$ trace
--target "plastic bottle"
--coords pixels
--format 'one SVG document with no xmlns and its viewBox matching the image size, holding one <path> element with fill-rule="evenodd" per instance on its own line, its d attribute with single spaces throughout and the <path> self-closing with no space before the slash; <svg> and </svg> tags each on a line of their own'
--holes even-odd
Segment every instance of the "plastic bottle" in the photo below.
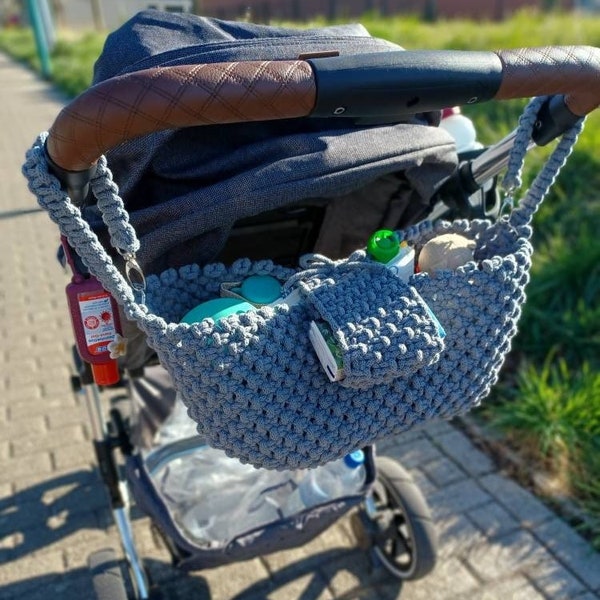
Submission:
<svg viewBox="0 0 600 600">
<path fill-rule="evenodd" d="M 476 139 L 477 135 L 473 122 L 466 116 L 462 114 L 459 107 L 446 108 L 442 112 L 442 118 L 440 123 L 440 127 L 448 132 L 454 139 L 458 153 L 466 152 L 483 147 Z"/>
<path fill-rule="evenodd" d="M 382 229 L 374 232 L 370 237 L 367 244 L 367 254 L 374 260 L 384 264 L 397 276 L 403 281 L 407 282 L 410 276 L 414 274 L 415 264 L 415 251 L 405 242 L 401 242 L 396 232 L 386 229 Z"/>
<path fill-rule="evenodd" d="M 366 474 L 364 462 L 365 456 L 363 450 L 356 450 L 343 458 L 320 467 L 306 470 L 295 491 L 290 496 L 284 508 L 284 515 L 289 516 L 295 514 L 303 510 L 332 499 L 353 495 L 358 493 L 364 483 Z"/>
<path fill-rule="evenodd" d="M 72 271 L 72 278 L 66 289 L 67 298 L 74 334 L 79 355 L 83 360 L 91 365 L 94 380 L 97 385 L 106 386 L 118 383 L 120 379 L 120 375 L 117 360 L 111 357 L 109 345 L 116 340 L 117 336 L 121 331 L 118 309 L 116 302 L 109 292 L 107 292 L 96 278 L 90 275 L 85 275 L 79 272 L 75 263 L 71 249 L 64 235 L 61 240 L 67 261 Z"/>
</svg>

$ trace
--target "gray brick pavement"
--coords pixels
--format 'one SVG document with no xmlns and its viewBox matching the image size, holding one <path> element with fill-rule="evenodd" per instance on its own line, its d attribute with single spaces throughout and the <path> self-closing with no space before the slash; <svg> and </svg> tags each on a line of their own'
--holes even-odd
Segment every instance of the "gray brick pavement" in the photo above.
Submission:
<svg viewBox="0 0 600 600">
<path fill-rule="evenodd" d="M 2 135 L 0 139 L 0 356 L 0 600 L 55 598 L 70 600 L 90 598 L 86 557 L 91 550 L 119 544 L 94 470 L 86 416 L 80 399 L 71 393 L 68 382 L 71 337 L 62 290 L 68 279 L 54 262 L 58 232 L 37 208 L 20 173 L 24 153 L 39 131 L 48 127 L 61 107 L 61 97 L 33 75 L 0 54 L 0 95 Z M 155 579 L 161 583 L 169 598 L 255 599 L 407 599 L 535 599 L 576 598 L 583 600 L 600 597 L 600 558 L 579 536 L 532 495 L 505 477 L 460 431 L 441 421 L 378 445 L 379 452 L 399 459 L 414 475 L 431 506 L 440 540 L 439 564 L 433 574 L 423 580 L 402 585 L 372 567 L 364 551 L 358 548 L 346 518 L 305 546 L 229 566 L 186 575 L 171 569 L 165 549 L 152 535 L 147 518 L 137 517 L 133 523 L 138 545 Z"/>
</svg>

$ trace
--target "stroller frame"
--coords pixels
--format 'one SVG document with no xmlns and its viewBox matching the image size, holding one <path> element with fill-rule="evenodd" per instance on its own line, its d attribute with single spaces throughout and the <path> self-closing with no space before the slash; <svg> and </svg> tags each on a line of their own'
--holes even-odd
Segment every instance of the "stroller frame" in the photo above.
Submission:
<svg viewBox="0 0 600 600">
<path fill-rule="evenodd" d="M 90 368 L 78 359 L 79 375 L 74 376 L 72 382 L 74 389 L 83 391 L 91 426 L 94 450 L 96 455 L 98 466 L 109 500 L 114 522 L 118 530 L 121 544 L 133 583 L 137 598 L 144 600 L 150 598 L 150 587 L 147 575 L 135 544 L 130 515 L 130 498 L 127 486 L 119 471 L 114 453 L 117 448 L 125 454 L 130 454 L 132 448 L 124 432 L 118 411 L 111 412 L 112 422 L 118 429 L 116 434 L 109 431 L 109 425 L 105 418 L 99 387 L 94 383 Z M 101 572 L 95 585 L 102 587 L 107 585 L 112 589 L 112 577 L 106 578 L 107 568 L 114 569 L 114 564 L 109 567 L 106 563 L 114 561 L 112 552 L 90 557 L 90 569 Z M 120 590 L 99 591 L 99 593 L 113 594 L 120 593 Z"/>
<path fill-rule="evenodd" d="M 299 77 L 272 90 L 273 99 L 284 95 L 277 118 L 319 117 L 324 118 L 351 117 L 366 123 L 393 122 L 412 114 L 483 100 L 518 98 L 541 93 L 553 94 L 540 110 L 532 140 L 541 146 L 564 132 L 598 105 L 598 89 L 587 85 L 588 79 L 598 81 L 598 52 L 577 48 L 568 52 L 550 50 L 543 56 L 529 50 L 482 53 L 377 52 L 371 55 L 311 57 L 295 61 L 272 61 L 268 66 L 275 72 L 291 70 Z M 362 509 L 352 520 L 359 538 L 391 575 L 403 579 L 416 579 L 429 573 L 437 560 L 435 534 L 424 498 L 401 465 L 383 458 L 374 467 L 367 462 L 367 479 L 361 495 L 349 499 L 331 514 L 336 518 L 358 504 Z M 92 377 L 90 366 L 75 353 L 76 374 L 72 381 L 75 390 L 84 389 L 91 425 L 95 452 L 128 565 L 136 598 L 143 600 L 159 597 L 160 591 L 152 587 L 134 542 L 129 510 L 130 468 L 139 458 L 130 439 L 127 422 L 119 410 L 113 407 L 107 424 L 101 394 Z M 45 147 L 47 163 L 75 203 L 84 201 L 97 157 L 126 138 L 113 136 L 106 124 L 88 117 L 88 101 L 98 114 L 98 100 L 118 96 L 120 84 L 143 87 L 158 77 L 155 69 L 94 87 L 89 95 L 83 94 L 62 112 L 50 131 Z M 439 186 L 430 206 L 429 218 L 496 218 L 502 209 L 495 189 L 486 185 L 503 169 L 516 137 L 513 133 L 493 147 L 459 162 L 456 172 Z M 273 118 L 261 103 L 262 97 L 254 104 L 228 112 L 222 108 L 229 103 L 192 99 L 209 113 L 192 116 L 184 109 L 167 123 L 151 117 L 123 135 L 132 137 L 142 135 L 150 122 L 152 128 L 186 127 L 200 124 L 266 120 Z M 126 600 L 127 590 L 112 551 L 102 551 L 89 557 L 97 599 Z M 210 90 L 211 70 L 207 68 L 209 83 L 195 84 L 196 69 L 192 66 L 190 72 L 184 67 L 163 70 L 167 101 L 182 97 L 180 83 L 191 84 L 183 93 L 207 93 L 211 100 L 227 100 L 225 91 Z M 266 63 L 250 62 L 234 66 L 236 83 L 241 82 L 242 92 L 253 89 Z M 188 547 L 160 528 L 175 565 L 193 569 Z M 332 523 L 328 522 L 296 539 L 310 539 Z M 176 444 L 160 450 L 165 461 L 178 451 Z M 564 65 L 564 77 L 554 77 L 557 62 Z M 364 449 L 371 462 L 375 454 L 372 446 Z M 117 449 L 125 460 L 125 469 L 118 459 Z M 222 558 L 214 565 L 232 561 Z M 167 113 L 161 105 L 157 113 Z M 302 95 L 301 103 L 292 101 Z M 222 65 L 214 68 L 221 74 Z"/>
<path fill-rule="evenodd" d="M 94 587 L 98 600 L 127 600 L 127 588 L 133 588 L 135 600 L 156 600 L 162 597 L 160 590 L 153 585 L 136 546 L 130 514 L 131 506 L 129 483 L 118 460 L 117 451 L 125 458 L 130 460 L 135 450 L 129 439 L 126 422 L 118 408 L 110 408 L 110 418 L 106 420 L 102 396 L 103 390 L 95 384 L 87 364 L 79 361 L 79 374 L 71 377 L 74 391 L 83 391 L 89 416 L 98 468 L 108 497 L 113 519 L 117 529 L 129 576 L 126 585 L 114 549 L 102 549 L 91 554 L 88 561 Z M 376 461 L 377 469 L 383 469 L 387 477 L 376 481 L 365 490 L 361 511 L 352 516 L 352 527 L 361 548 L 372 549 L 371 558 L 393 576 L 401 580 L 418 579 L 429 573 L 435 566 L 437 539 L 425 499 L 407 471 L 390 458 L 381 458 Z M 388 522 L 385 529 L 377 523 L 381 518 L 381 511 L 393 507 L 398 521 L 396 532 L 404 550 L 408 552 L 408 564 L 406 554 L 398 563 L 395 556 L 397 540 L 390 534 Z M 173 540 L 153 523 L 170 554 L 173 566 L 178 566 L 186 558 Z M 167 463 L 174 456 L 181 456 L 181 441 L 159 448 L 160 458 L 154 460 Z M 182 441 L 188 450 L 193 450 L 204 444 L 194 445 L 190 438 Z M 390 493 L 392 497 L 385 506 L 379 505 Z M 289 547 L 299 545 L 294 539 Z M 370 454 L 374 451 L 368 447 L 365 451 Z M 302 543 L 316 536 L 311 534 Z M 146 459 L 150 463 L 151 453 Z"/>
<path fill-rule="evenodd" d="M 72 377 L 72 386 L 75 391 L 83 391 L 91 426 L 94 448 L 99 469 L 108 497 L 136 600 L 160 599 L 160 591 L 151 585 L 143 560 L 136 547 L 130 515 L 131 503 L 127 479 L 118 463 L 117 451 L 126 458 L 136 451 L 129 438 L 127 422 L 118 408 L 111 408 L 107 419 L 102 397 L 104 390 L 95 384 L 89 364 L 82 361 L 74 349 L 73 357 L 77 374 Z M 361 510 L 352 517 L 352 526 L 361 547 L 371 550 L 371 558 L 393 576 L 401 580 L 416 579 L 426 576 L 435 566 L 437 539 L 425 499 L 407 471 L 390 459 L 382 459 L 386 473 L 394 475 L 403 484 L 391 491 L 397 495 L 394 508 L 402 511 L 401 518 L 408 531 L 408 539 L 402 541 L 412 554 L 408 568 L 396 565 L 393 554 L 397 549 L 386 549 L 393 540 L 377 524 L 378 517 L 377 494 L 371 485 L 365 492 Z M 505 167 L 517 133 L 513 132 L 497 143 L 486 149 L 462 154 L 456 174 L 441 187 L 432 206 L 431 218 L 498 218 L 501 208 L 496 178 Z M 114 598 L 119 600 L 126 587 L 119 582 L 120 572 L 113 549 L 101 549 L 90 556 L 89 563 L 99 600 Z M 147 459 L 166 463 L 181 451 L 179 443 L 160 448 L 158 460 L 152 453 Z M 176 567 L 182 557 L 175 543 L 158 529 Z M 377 483 L 377 470 L 373 478 L 381 496 L 381 486 L 390 485 L 389 479 Z M 194 449 L 193 445 L 187 442 L 186 449 Z M 129 373 L 134 377 L 143 373 Z"/>
</svg>

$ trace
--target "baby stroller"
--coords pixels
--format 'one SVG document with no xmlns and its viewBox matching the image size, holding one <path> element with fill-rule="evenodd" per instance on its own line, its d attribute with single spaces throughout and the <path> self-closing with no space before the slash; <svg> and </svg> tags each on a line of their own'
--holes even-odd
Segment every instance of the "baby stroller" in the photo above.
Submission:
<svg viewBox="0 0 600 600">
<path fill-rule="evenodd" d="M 541 146 L 577 124 L 600 97 L 587 79 L 597 78 L 598 54 L 585 48 L 508 51 L 499 53 L 407 52 L 370 36 L 360 27 L 335 27 L 303 32 L 148 11 L 140 14 L 110 36 L 95 69 L 95 85 L 66 108 L 36 149 L 102 242 L 128 249 L 130 228 L 114 229 L 112 218 L 127 212 L 143 244 L 135 252 L 113 252 L 114 262 L 124 259 L 124 270 L 137 304 L 146 303 L 146 273 L 168 273 L 191 262 L 209 265 L 201 274 L 208 282 L 205 302 L 221 290 L 209 276 L 210 265 L 234 263 L 241 258 L 293 268 L 304 254 L 314 251 L 336 260 L 364 246 L 373 229 L 403 229 L 430 219 L 496 220 L 501 209 L 494 178 L 506 166 L 518 132 L 488 150 L 474 148 L 458 156 L 453 138 L 438 128 L 441 108 L 488 100 L 561 93 L 544 100 L 536 114 L 532 139 Z M 187 385 L 174 370 L 164 368 L 165 358 L 107 297 L 86 296 L 84 300 L 101 302 L 107 321 L 119 321 L 123 337 L 130 341 L 123 357 L 120 338 L 93 348 L 81 322 L 94 316 L 72 304 L 77 345 L 75 386 L 86 388 L 100 471 L 107 488 L 137 598 L 147 599 L 160 593 L 151 587 L 131 535 L 125 481 L 138 506 L 151 517 L 179 568 L 192 571 L 304 544 L 351 510 L 359 537 L 391 575 L 414 580 L 431 572 L 436 560 L 435 534 L 425 500 L 407 472 L 396 462 L 376 456 L 372 442 L 378 432 L 361 437 L 360 431 L 332 456 L 311 454 L 320 444 L 312 438 L 305 455 L 279 462 L 276 450 L 261 462 L 219 440 L 223 428 L 200 418 L 191 402 L 176 397 Z M 69 299 L 79 301 L 102 269 L 76 240 L 88 231 L 77 214 L 71 219 L 37 187 L 32 151 L 25 169 L 31 186 L 62 229 L 64 257 L 75 273 Z M 113 552 L 104 550 L 89 557 L 98 599 L 126 599 L 127 589 Z M 104 196 L 95 182 L 106 165 L 98 158 L 105 153 L 124 202 L 102 221 L 97 210 L 114 201 L 114 187 Z M 127 413 L 113 405 L 106 425 L 100 392 L 121 392 L 124 385 L 130 402 Z M 178 322 L 198 301 L 179 289 L 169 302 Z M 220 333 L 212 331 L 206 354 L 218 343 Z M 249 419 L 246 426 L 258 436 L 270 437 L 271 431 L 259 432 Z M 320 374 L 318 361 L 312 355 L 309 367 Z M 237 281 L 226 292 L 240 294 Z M 120 384 L 114 382 L 115 369 L 123 377 Z M 103 284 L 116 297 L 121 290 Z M 214 313 L 207 323 L 219 325 Z M 48 189 L 58 192 L 51 177 Z"/>
</svg>

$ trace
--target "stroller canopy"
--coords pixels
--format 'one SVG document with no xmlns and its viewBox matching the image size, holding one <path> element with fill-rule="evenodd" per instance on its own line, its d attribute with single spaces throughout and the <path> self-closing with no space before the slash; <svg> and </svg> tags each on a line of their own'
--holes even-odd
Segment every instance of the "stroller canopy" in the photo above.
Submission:
<svg viewBox="0 0 600 600">
<path fill-rule="evenodd" d="M 195 127 L 157 133 L 125 143 L 107 153 L 108 163 L 142 245 L 138 260 L 149 273 L 194 262 L 209 263 L 219 252 L 233 224 L 240 219 L 304 199 L 341 197 L 371 184 L 385 175 L 401 172 L 419 202 L 426 203 L 439 181 L 451 172 L 456 163 L 456 151 L 450 136 L 436 127 L 439 115 L 423 114 L 406 123 L 360 125 L 347 120 L 303 119 Z M 141 12 L 109 36 L 94 68 L 94 83 L 125 73 L 160 66 L 251 60 L 296 59 L 302 55 L 333 51 L 343 54 L 381 52 L 400 49 L 395 44 L 371 37 L 362 25 L 347 25 L 303 30 L 259 25 L 149 10 Z M 93 208 L 87 208 L 87 217 L 102 235 L 101 221 Z"/>
</svg>

